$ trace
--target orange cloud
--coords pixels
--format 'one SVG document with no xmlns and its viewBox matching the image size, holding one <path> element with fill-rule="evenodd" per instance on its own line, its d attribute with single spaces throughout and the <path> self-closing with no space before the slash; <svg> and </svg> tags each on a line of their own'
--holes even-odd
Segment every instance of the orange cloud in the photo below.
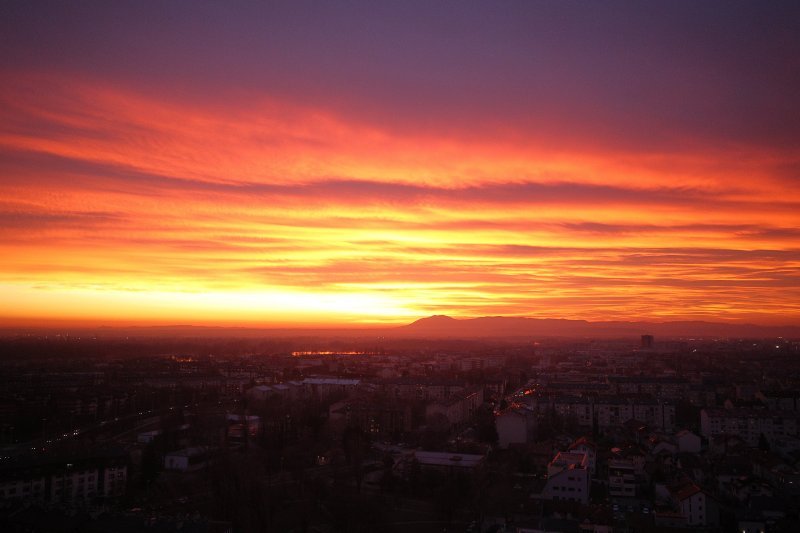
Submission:
<svg viewBox="0 0 800 533">
<path fill-rule="evenodd" d="M 547 316 L 593 319 L 672 318 L 741 319 L 773 323 L 800 320 L 800 194 L 787 187 L 782 169 L 798 163 L 796 154 L 753 147 L 694 146 L 683 153 L 613 152 L 529 136 L 523 131 L 442 137 L 394 132 L 361 119 L 263 97 L 205 107 L 54 76 L 21 75 L 0 90 L 0 255 L 0 280 L 8 318 L 259 324 L 370 322 L 402 322 L 424 314 Z"/>
</svg>

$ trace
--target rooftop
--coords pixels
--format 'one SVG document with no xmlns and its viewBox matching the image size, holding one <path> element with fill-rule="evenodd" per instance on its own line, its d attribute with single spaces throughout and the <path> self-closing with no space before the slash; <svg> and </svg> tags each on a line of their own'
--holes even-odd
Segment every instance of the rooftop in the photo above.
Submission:
<svg viewBox="0 0 800 533">
<path fill-rule="evenodd" d="M 481 464 L 485 457 L 484 455 L 426 451 L 416 451 L 412 454 L 419 464 L 431 466 L 450 466 L 464 468 L 473 468 Z"/>
</svg>

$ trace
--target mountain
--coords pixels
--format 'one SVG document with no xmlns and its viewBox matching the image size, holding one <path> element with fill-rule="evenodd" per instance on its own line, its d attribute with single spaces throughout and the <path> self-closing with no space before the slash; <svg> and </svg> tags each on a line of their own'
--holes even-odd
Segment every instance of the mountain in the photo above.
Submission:
<svg viewBox="0 0 800 533">
<path fill-rule="evenodd" d="M 469 319 L 456 319 L 442 315 L 434 315 L 395 329 L 389 336 L 406 336 L 436 338 L 487 338 L 510 337 L 623 337 L 651 334 L 663 337 L 730 337 L 737 338 L 800 337 L 800 326 L 763 326 L 750 324 L 718 323 L 698 321 L 652 322 L 634 322 L 612 321 L 590 322 L 583 320 L 525 318 L 513 317 L 484 317 Z"/>
<path fill-rule="evenodd" d="M 510 339 L 523 339 L 555 337 L 602 338 L 638 337 L 643 334 L 650 334 L 663 338 L 689 337 L 704 338 L 800 338 L 800 326 L 766 326 L 747 324 L 694 321 L 655 322 L 633 321 L 610 321 L 590 322 L 583 320 L 530 318 L 494 316 L 468 319 L 457 319 L 443 315 L 434 315 L 403 326 L 358 327 L 350 328 L 302 328 L 216 327 L 181 325 L 167 326 L 56 328 L 49 327 L 0 328 L 0 336 L 12 336 L 31 333 L 62 334 L 111 337 L 236 338 L 329 338 L 374 339 L 382 337 L 389 339 L 456 339 L 461 340 L 501 338 Z"/>
</svg>

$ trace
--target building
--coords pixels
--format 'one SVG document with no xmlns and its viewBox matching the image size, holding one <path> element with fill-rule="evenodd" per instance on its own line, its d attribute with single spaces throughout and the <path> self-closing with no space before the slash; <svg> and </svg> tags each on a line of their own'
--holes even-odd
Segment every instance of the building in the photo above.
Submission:
<svg viewBox="0 0 800 533">
<path fill-rule="evenodd" d="M 0 469 L 0 500 L 19 500 L 25 502 L 40 502 L 70 504 L 76 504 L 94 501 L 101 498 L 114 498 L 124 495 L 127 487 L 127 457 L 121 454 L 109 454 L 104 456 L 92 457 L 60 461 L 51 459 L 44 462 L 30 463 L 23 462 Z"/>
<path fill-rule="evenodd" d="M 800 392 L 792 390 L 787 391 L 767 391 L 755 393 L 755 397 L 767 405 L 768 409 L 776 411 L 800 411 Z"/>
<path fill-rule="evenodd" d="M 390 398 L 401 399 L 434 400 L 443 400 L 464 392 L 466 387 L 463 382 L 438 378 L 416 377 L 400 377 L 381 380 L 377 383 L 378 390 Z"/>
<path fill-rule="evenodd" d="M 75 465 L 69 462 L 65 467 L 56 472 L 51 475 L 50 490 L 50 501 L 56 502 L 60 501 L 65 502 L 88 501 L 98 495 L 98 487 L 100 479 L 98 468 L 88 465 Z"/>
<path fill-rule="evenodd" d="M 384 399 L 364 398 L 350 398 L 332 404 L 328 410 L 330 424 L 340 430 L 347 426 L 357 427 L 363 431 L 373 436 L 394 437 L 412 430 L 412 411 L 410 402 L 389 401 Z"/>
<path fill-rule="evenodd" d="M 307 378 L 302 381 L 303 390 L 306 397 L 314 397 L 325 398 L 335 395 L 348 396 L 354 394 L 359 388 L 362 380 L 356 379 L 329 378 L 325 377 L 317 377 L 313 378 Z"/>
<path fill-rule="evenodd" d="M 659 401 L 647 395 L 639 394 L 624 396 L 610 396 L 588 397 L 565 396 L 561 395 L 542 399 L 537 403 L 542 409 L 552 408 L 560 416 L 566 420 L 573 420 L 579 427 L 590 428 L 596 423 L 599 429 L 604 430 L 618 427 L 630 420 L 637 420 L 654 429 L 671 433 L 674 429 L 675 419 L 675 404 L 669 401 Z"/>
<path fill-rule="evenodd" d="M 463 425 L 466 422 L 471 418 L 475 411 L 483 402 L 483 388 L 452 395 L 450 398 L 431 401 L 426 407 L 426 419 L 430 425 L 442 425 L 449 429 Z"/>
<path fill-rule="evenodd" d="M 455 472 L 472 472 L 483 466 L 485 459 L 485 455 L 427 451 L 414 451 L 412 457 L 422 470 L 428 469 L 432 469 L 450 473 Z"/>
<path fill-rule="evenodd" d="M 269 400 L 289 401 L 299 399 L 303 393 L 303 385 L 299 382 L 290 382 L 285 383 L 275 383 L 268 385 L 257 385 L 247 389 L 247 394 L 250 399 L 259 402 L 265 402 Z"/>
<path fill-rule="evenodd" d="M 604 429 L 620 426 L 630 420 L 637 420 L 643 422 L 649 427 L 663 431 L 670 432 L 674 429 L 675 419 L 675 406 L 670 403 L 657 401 L 650 398 L 609 398 L 598 401 L 594 406 L 594 412 L 599 428 Z"/>
<path fill-rule="evenodd" d="M 645 349 L 649 349 L 653 348 L 654 343 L 654 339 L 653 335 L 646 334 L 641 336 L 641 348 Z"/>
<path fill-rule="evenodd" d="M 768 441 L 785 437 L 798 436 L 798 421 L 800 413 L 781 411 L 771 411 L 763 409 L 741 408 L 728 409 L 712 408 L 702 409 L 700 414 L 701 422 L 701 433 L 706 439 L 722 435 L 736 435 L 746 442 L 748 446 L 757 447 L 762 434 Z"/>
<path fill-rule="evenodd" d="M 101 478 L 102 484 L 100 488 L 101 494 L 107 498 L 114 498 L 122 496 L 125 494 L 127 483 L 127 465 L 123 464 L 110 464 L 102 471 Z"/>
<path fill-rule="evenodd" d="M 615 447 L 611 449 L 611 455 L 608 461 L 609 494 L 613 497 L 635 497 L 639 486 L 643 485 L 645 481 L 645 470 L 647 455 L 638 445 L 628 445 L 621 447 Z"/>
<path fill-rule="evenodd" d="M 478 454 L 469 454 L 415 450 L 400 455 L 395 462 L 395 468 L 399 476 L 405 479 L 409 479 L 417 473 L 425 471 L 437 472 L 448 477 L 458 477 L 471 475 L 482 468 L 485 462 L 486 456 Z"/>
<path fill-rule="evenodd" d="M 574 453 L 583 453 L 587 455 L 589 469 L 592 476 L 596 475 L 596 455 L 597 457 L 596 449 L 596 445 L 590 441 L 585 436 L 578 439 L 569 446 L 568 451 Z"/>
<path fill-rule="evenodd" d="M 202 447 L 192 447 L 183 449 L 168 453 L 164 458 L 164 469 L 185 472 L 200 470 L 208 464 L 209 464 L 212 453 L 210 448 L 204 446 Z"/>
<path fill-rule="evenodd" d="M 591 474 L 589 468 L 588 458 L 585 453 L 559 452 L 549 464 L 547 470 L 547 480 L 541 495 L 542 499 L 574 501 L 584 504 L 588 504 L 591 481 Z"/>
<path fill-rule="evenodd" d="M 609 495 L 612 497 L 635 497 L 637 483 L 634 462 L 630 459 L 617 458 L 608 460 L 608 483 Z"/>
<path fill-rule="evenodd" d="M 669 400 L 676 400 L 685 397 L 690 388 L 690 384 L 688 380 L 680 377 L 664 376 L 610 376 L 608 380 L 611 387 L 611 392 L 618 394 L 646 394 L 658 399 Z"/>
<path fill-rule="evenodd" d="M 713 527 L 719 525 L 719 515 L 717 502 L 693 482 L 685 485 L 670 488 L 670 495 L 676 507 L 686 520 L 686 525 L 693 527 Z"/>
<path fill-rule="evenodd" d="M 505 449 L 514 444 L 525 444 L 531 441 L 535 427 L 535 420 L 534 411 L 529 407 L 518 404 L 514 404 L 498 414 L 495 419 L 499 447 Z"/>
<path fill-rule="evenodd" d="M 137 438 L 137 442 L 143 444 L 149 444 L 154 442 L 157 438 L 163 434 L 163 431 L 157 429 L 138 433 Z"/>
<path fill-rule="evenodd" d="M 674 439 L 677 446 L 678 452 L 685 453 L 691 453 L 698 454 L 701 450 L 701 440 L 699 436 L 688 430 L 684 429 L 676 433 Z"/>
<path fill-rule="evenodd" d="M 0 481 L 0 499 L 6 500 L 15 499 L 21 499 L 43 501 L 45 500 L 45 488 L 46 478 L 43 476 L 25 476 L 25 477 Z"/>
</svg>

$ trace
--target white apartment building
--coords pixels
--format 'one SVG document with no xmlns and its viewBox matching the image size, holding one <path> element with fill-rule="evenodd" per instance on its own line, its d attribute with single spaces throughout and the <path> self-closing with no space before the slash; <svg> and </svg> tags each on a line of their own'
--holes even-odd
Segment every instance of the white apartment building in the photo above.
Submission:
<svg viewBox="0 0 800 533">
<path fill-rule="evenodd" d="M 548 466 L 547 480 L 541 496 L 545 499 L 575 501 L 584 504 L 588 504 L 591 481 L 588 458 L 585 453 L 559 452 Z"/>
<path fill-rule="evenodd" d="M 636 468 L 632 459 L 609 459 L 608 466 L 609 495 L 613 497 L 636 497 Z"/>
<path fill-rule="evenodd" d="M 785 437 L 798 435 L 798 420 L 800 414 L 793 412 L 785 412 L 743 408 L 731 409 L 710 408 L 701 410 L 701 434 L 708 438 L 720 435 L 736 435 L 745 441 L 748 445 L 753 447 L 758 446 L 759 440 L 762 434 L 769 440 Z"/>
<path fill-rule="evenodd" d="M 701 489 L 696 485 L 690 484 L 675 490 L 670 491 L 672 498 L 681 513 L 686 519 L 687 526 L 699 526 L 706 527 L 715 526 L 719 524 L 718 508 L 715 500 L 709 496 Z"/>
<path fill-rule="evenodd" d="M 20 498 L 25 499 L 44 500 L 45 496 L 45 476 L 22 479 L 17 479 L 5 481 L 0 481 L 0 499 L 16 499 Z"/>
</svg>

